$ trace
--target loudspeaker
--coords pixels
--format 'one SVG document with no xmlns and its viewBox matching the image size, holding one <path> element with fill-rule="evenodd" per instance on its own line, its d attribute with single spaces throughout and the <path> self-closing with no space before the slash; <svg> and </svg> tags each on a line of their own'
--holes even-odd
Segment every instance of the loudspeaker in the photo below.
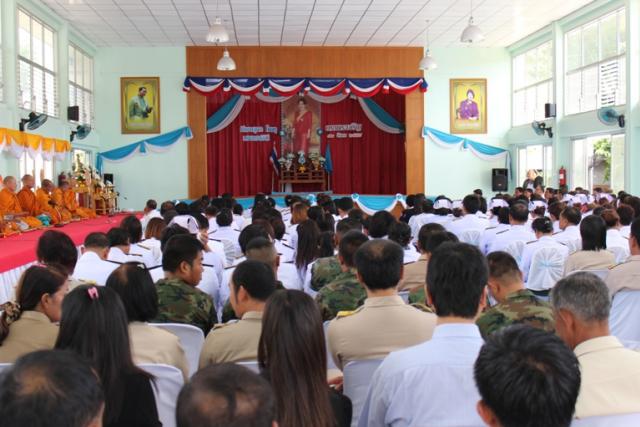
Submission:
<svg viewBox="0 0 640 427">
<path fill-rule="evenodd" d="M 554 103 L 545 103 L 545 118 L 552 118 L 556 117 L 556 104 Z"/>
<path fill-rule="evenodd" d="M 104 173 L 103 176 L 103 181 L 106 183 L 108 181 L 112 184 L 114 184 L 114 178 L 113 174 L 109 173 Z"/>
<path fill-rule="evenodd" d="M 79 106 L 69 106 L 67 109 L 67 118 L 69 121 L 73 121 L 78 122 L 79 120 Z"/>
<path fill-rule="evenodd" d="M 508 169 L 500 169 L 496 168 L 492 170 L 492 191 L 502 192 L 504 191 L 508 191 Z"/>
</svg>

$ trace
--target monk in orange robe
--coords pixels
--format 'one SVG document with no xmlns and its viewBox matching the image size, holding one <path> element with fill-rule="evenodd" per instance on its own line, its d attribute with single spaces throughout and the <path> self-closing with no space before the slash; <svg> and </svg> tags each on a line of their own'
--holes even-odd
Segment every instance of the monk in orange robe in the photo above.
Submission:
<svg viewBox="0 0 640 427">
<path fill-rule="evenodd" d="M 63 203 L 65 208 L 75 217 L 79 217 L 85 219 L 92 218 L 96 218 L 96 212 L 92 209 L 87 208 L 79 206 L 76 195 L 75 191 L 71 188 L 69 182 L 62 182 L 59 187 L 63 194 Z"/>
<path fill-rule="evenodd" d="M 41 214 L 45 214 L 51 218 L 51 224 L 55 225 L 62 222 L 62 217 L 54 201 L 52 200 L 50 195 L 54 188 L 52 181 L 46 179 L 42 181 L 42 186 L 36 192 L 37 211 Z"/>
<path fill-rule="evenodd" d="M 35 194 L 33 190 L 35 186 L 35 180 L 33 176 L 27 174 L 22 177 L 22 186 L 21 190 L 17 193 L 17 197 L 22 208 L 29 216 L 36 217 L 39 213 L 37 210 L 37 205 L 36 198 Z"/>
<path fill-rule="evenodd" d="M 55 204 L 57 209 L 61 216 L 63 223 L 69 223 L 72 219 L 72 215 L 70 211 L 64 206 L 64 197 L 62 189 L 59 187 L 57 187 L 52 190 L 51 195 L 51 199 Z"/>
<path fill-rule="evenodd" d="M 17 186 L 17 182 L 15 178 L 11 176 L 7 176 L 4 180 L 4 187 L 0 192 L 0 213 L 2 216 L 7 215 L 12 215 L 16 218 L 14 222 L 22 222 L 28 226 L 28 228 L 37 228 L 42 226 L 42 224 L 37 218 L 30 216 L 30 212 L 23 210 L 20 202 L 15 192 Z"/>
</svg>

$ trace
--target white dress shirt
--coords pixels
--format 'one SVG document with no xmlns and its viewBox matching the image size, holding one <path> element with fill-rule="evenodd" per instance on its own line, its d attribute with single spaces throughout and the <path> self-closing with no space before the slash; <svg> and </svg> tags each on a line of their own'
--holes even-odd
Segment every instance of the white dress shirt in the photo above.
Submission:
<svg viewBox="0 0 640 427">
<path fill-rule="evenodd" d="M 162 253 L 161 250 L 161 243 L 159 239 L 153 238 L 146 239 L 139 242 L 139 246 L 141 246 L 144 248 L 148 248 L 151 252 L 151 256 L 153 260 L 153 265 L 157 265 L 157 262 L 160 258 Z"/>
<path fill-rule="evenodd" d="M 242 230 L 244 228 L 246 220 L 245 219 L 242 215 L 236 215 L 234 214 L 233 216 L 233 220 L 235 225 L 234 229 L 238 230 Z"/>
<path fill-rule="evenodd" d="M 566 244 L 571 243 L 577 241 L 581 241 L 581 236 L 579 226 L 573 225 L 569 225 L 562 231 L 558 233 L 553 236 L 558 242 Z M 579 248 L 577 249 L 581 249 L 581 243 Z"/>
<path fill-rule="evenodd" d="M 116 263 L 123 264 L 127 262 L 143 262 L 142 256 L 131 256 L 126 254 L 120 249 L 116 247 L 111 247 L 109 251 L 108 260 Z"/>
<path fill-rule="evenodd" d="M 474 380 L 473 367 L 483 342 L 478 327 L 474 324 L 445 324 L 436 326 L 432 339 L 416 346 L 395 352 L 386 357 L 373 376 L 366 400 L 357 426 L 364 427 L 392 426 L 397 427 L 411 426 L 450 427 L 480 427 L 484 425 L 476 410 L 476 405 L 480 398 Z"/>
<path fill-rule="evenodd" d="M 414 239 L 417 239 L 420 228 L 424 225 L 433 221 L 432 220 L 436 215 L 432 213 L 423 213 L 421 214 L 412 216 L 409 220 L 408 223 L 411 229 L 411 234 Z"/>
<path fill-rule="evenodd" d="M 617 255 L 616 262 L 619 263 L 623 262 L 630 256 L 629 239 L 622 236 L 620 229 L 612 228 L 607 230 L 607 235 L 606 239 L 607 249 L 611 250 L 611 248 L 621 248 L 620 254 L 619 252 L 613 252 Z"/>
<path fill-rule="evenodd" d="M 147 247 L 143 242 L 139 244 L 130 244 L 129 258 L 135 257 L 140 261 L 144 263 L 147 268 L 149 268 L 155 265 L 157 257 L 155 257 L 151 248 Z"/>
<path fill-rule="evenodd" d="M 507 224 L 499 223 L 496 226 L 488 228 L 484 231 L 480 241 L 480 248 L 482 252 L 486 255 L 495 238 L 498 233 L 509 229 L 511 225 Z"/>
<path fill-rule="evenodd" d="M 141 218 L 141 223 L 143 232 L 145 231 L 148 224 L 150 220 L 154 218 L 158 218 L 162 219 L 163 218 L 159 211 L 157 210 L 152 210 L 147 213 Z"/>
<path fill-rule="evenodd" d="M 462 233 L 468 230 L 477 230 L 482 232 L 489 227 L 489 220 L 485 218 L 482 218 L 474 214 L 466 214 L 460 218 L 452 221 L 444 225 L 446 229 L 454 234 L 459 238 L 461 237 Z"/>
<path fill-rule="evenodd" d="M 78 260 L 76 264 L 75 269 L 72 276 L 76 279 L 86 281 L 92 281 L 101 286 L 104 286 L 110 274 L 119 266 L 117 263 L 106 261 L 100 258 L 99 255 L 92 251 L 86 251 Z"/>
<path fill-rule="evenodd" d="M 521 264 L 520 268 L 524 275 L 524 281 L 527 282 L 532 260 L 534 256 L 540 249 L 549 247 L 554 248 L 560 253 L 565 260 L 569 254 L 569 250 L 567 246 L 557 242 L 552 236 L 544 235 L 541 238 L 533 242 L 527 243 L 524 248 L 521 260 Z"/>
<path fill-rule="evenodd" d="M 518 241 L 526 243 L 536 240 L 535 234 L 533 233 L 532 229 L 525 225 L 513 224 L 508 230 L 497 233 L 491 245 L 489 246 L 488 253 L 506 250 L 510 243 Z"/>
<path fill-rule="evenodd" d="M 294 260 L 294 249 L 287 244 L 282 240 L 274 239 L 274 245 L 277 251 L 280 256 L 280 263 L 286 262 L 290 262 Z"/>
<path fill-rule="evenodd" d="M 243 255 L 239 244 L 238 239 L 240 232 L 236 230 L 231 226 L 219 226 L 217 231 L 209 235 L 209 239 L 220 240 L 226 240 L 231 241 L 234 245 L 236 252 L 236 257 Z"/>
<path fill-rule="evenodd" d="M 622 226 L 620 229 L 620 234 L 624 237 L 628 239 L 630 236 L 630 225 L 626 225 L 628 226 Z"/>
<path fill-rule="evenodd" d="M 420 258 L 420 254 L 414 246 L 410 243 L 407 247 L 404 248 L 404 256 L 403 263 L 405 264 L 412 263 L 416 261 Z"/>
</svg>

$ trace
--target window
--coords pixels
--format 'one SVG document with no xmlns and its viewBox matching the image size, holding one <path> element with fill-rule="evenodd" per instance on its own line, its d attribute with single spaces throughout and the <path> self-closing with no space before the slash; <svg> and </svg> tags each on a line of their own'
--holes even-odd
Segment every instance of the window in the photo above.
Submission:
<svg viewBox="0 0 640 427">
<path fill-rule="evenodd" d="M 565 66 L 566 70 L 565 85 L 565 108 L 566 114 L 573 114 L 597 109 L 606 106 L 621 105 L 625 103 L 626 78 L 625 73 L 625 39 L 626 35 L 625 12 L 623 8 L 602 17 L 566 33 L 565 38 L 566 51 Z"/>
<path fill-rule="evenodd" d="M 612 135 L 601 135 L 573 140 L 573 156 L 572 186 L 577 187 L 582 187 L 586 189 L 597 187 L 609 188 L 615 191 L 624 190 L 624 170 L 625 134 L 614 134 Z"/>
<path fill-rule="evenodd" d="M 40 187 L 42 179 L 53 179 L 53 161 L 47 161 L 38 155 L 35 160 L 31 158 L 27 152 L 24 152 L 19 160 L 20 177 L 26 174 L 32 175 L 35 179 L 36 183 L 36 187 Z"/>
<path fill-rule="evenodd" d="M 544 181 L 544 185 L 551 185 L 550 181 L 553 174 L 552 170 L 553 166 L 553 150 L 551 145 L 531 145 L 518 148 L 518 172 L 516 185 L 520 187 L 526 179 L 527 171 L 533 169 L 537 171 L 539 175 L 543 177 Z"/>
<path fill-rule="evenodd" d="M 79 106 L 79 122 L 86 124 L 91 124 L 93 120 L 93 59 L 87 54 L 73 45 L 69 45 L 69 106 Z"/>
<path fill-rule="evenodd" d="M 514 126 L 530 123 L 535 120 L 544 120 L 544 104 L 553 102 L 554 83 L 553 78 L 553 43 L 549 41 L 513 58 L 512 64 L 513 70 L 513 116 L 512 120 Z"/>
<path fill-rule="evenodd" d="M 55 55 L 55 31 L 39 20 L 19 8 L 18 14 L 18 100 L 20 108 L 46 114 L 54 117 L 58 117 L 58 109 Z"/>
<path fill-rule="evenodd" d="M 76 148 L 72 150 L 72 167 L 73 171 L 77 171 L 82 167 L 86 168 L 92 165 L 92 161 L 91 163 L 92 155 L 91 151 Z"/>
</svg>

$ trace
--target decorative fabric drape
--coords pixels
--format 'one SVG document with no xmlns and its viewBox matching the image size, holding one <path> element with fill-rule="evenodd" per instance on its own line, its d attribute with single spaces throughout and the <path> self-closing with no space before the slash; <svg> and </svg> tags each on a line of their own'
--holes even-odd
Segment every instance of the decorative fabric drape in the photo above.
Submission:
<svg viewBox="0 0 640 427">
<path fill-rule="evenodd" d="M 67 140 L 48 138 L 41 135 L 28 133 L 17 130 L 5 128 L 0 128 L 0 151 L 6 151 L 16 158 L 20 158 L 25 151 L 33 159 L 39 156 L 48 161 L 54 159 L 61 161 L 66 157 L 71 150 L 71 143 Z"/>
<path fill-rule="evenodd" d="M 323 135 L 321 152 L 325 154 L 327 143 L 330 143 L 333 171 L 331 178 L 331 188 L 334 193 L 347 194 L 354 192 L 366 194 L 389 194 L 406 193 L 406 165 L 404 135 L 382 131 L 368 118 L 358 100 L 350 98 L 335 104 L 321 104 L 321 121 L 323 129 L 328 124 L 356 122 L 363 125 L 361 138 L 328 139 Z M 400 123 L 404 123 L 404 97 L 397 93 L 375 95 L 372 100 L 393 119 Z"/>
<path fill-rule="evenodd" d="M 261 126 L 270 125 L 279 127 L 281 119 L 280 115 L 281 107 L 279 103 L 266 103 L 253 97 L 243 100 L 244 104 L 234 120 L 219 131 L 207 134 L 208 189 L 210 195 L 218 195 L 229 191 L 236 196 L 249 196 L 260 192 L 271 193 L 272 185 L 272 167 L 269 161 L 270 151 L 275 143 L 278 154 L 280 150 L 280 137 L 276 134 L 270 134 L 271 142 L 253 142 L 243 141 L 239 126 Z M 207 98 L 207 117 L 211 118 L 218 111 L 234 96 L 228 92 L 221 91 Z M 273 188 L 278 188 L 275 182 Z"/>
</svg>

